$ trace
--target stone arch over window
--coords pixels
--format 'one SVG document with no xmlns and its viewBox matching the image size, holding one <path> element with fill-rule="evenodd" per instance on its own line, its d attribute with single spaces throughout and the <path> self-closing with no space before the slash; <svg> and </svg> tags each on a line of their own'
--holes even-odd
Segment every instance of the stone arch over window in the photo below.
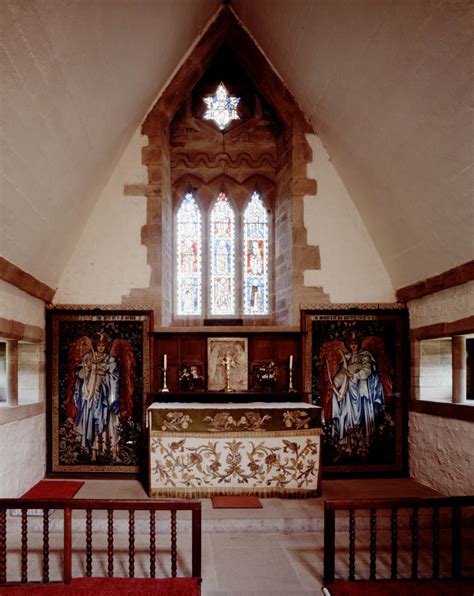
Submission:
<svg viewBox="0 0 474 596">
<path fill-rule="evenodd" d="M 306 166 L 313 155 L 304 134 L 314 132 L 289 91 L 245 30 L 241 26 L 230 6 L 225 5 L 210 25 L 147 116 L 142 126 L 142 133 L 148 137 L 148 146 L 143 148 L 143 163 L 147 166 L 149 182 L 143 191 L 149 201 L 147 222 L 142 231 L 142 239 L 148 250 L 148 260 L 152 271 L 150 288 L 142 299 L 153 302 L 157 323 L 164 325 L 184 323 L 175 317 L 173 251 L 174 234 L 173 219 L 177 205 L 191 188 L 205 214 L 218 194 L 223 191 L 234 201 L 240 218 L 252 192 L 257 191 L 269 207 L 273 217 L 270 248 L 272 273 L 269 293 L 269 314 L 263 322 L 259 316 L 258 324 L 281 325 L 298 324 L 300 304 L 327 299 L 321 290 L 304 287 L 303 270 L 320 268 L 319 248 L 308 245 L 303 220 L 303 196 L 316 194 L 316 181 L 306 178 Z M 239 119 L 233 120 L 222 130 L 212 121 L 204 119 L 205 105 L 203 98 L 213 95 L 222 82 L 230 95 L 241 98 L 238 105 Z M 137 297 L 131 295 L 129 303 L 136 303 Z"/>
</svg>

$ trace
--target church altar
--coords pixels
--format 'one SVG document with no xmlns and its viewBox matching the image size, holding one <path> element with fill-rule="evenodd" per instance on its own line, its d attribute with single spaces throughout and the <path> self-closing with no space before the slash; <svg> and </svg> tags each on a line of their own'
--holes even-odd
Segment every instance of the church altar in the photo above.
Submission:
<svg viewBox="0 0 474 596">
<path fill-rule="evenodd" d="M 311 497 L 319 495 L 321 470 L 320 462 L 321 408 L 301 402 L 274 403 L 270 402 L 232 403 L 209 403 L 176 402 L 172 403 L 154 403 L 146 410 L 149 433 L 149 496 L 153 498 L 200 498 L 215 495 L 255 495 L 263 497 Z"/>
</svg>

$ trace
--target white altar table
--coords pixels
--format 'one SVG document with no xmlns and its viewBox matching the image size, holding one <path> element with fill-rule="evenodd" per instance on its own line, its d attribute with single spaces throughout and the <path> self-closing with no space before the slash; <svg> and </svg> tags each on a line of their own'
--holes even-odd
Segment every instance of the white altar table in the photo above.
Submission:
<svg viewBox="0 0 474 596">
<path fill-rule="evenodd" d="M 275 403 L 268 402 L 236 403 L 202 403 L 176 402 L 172 403 L 154 403 L 148 408 L 147 417 L 149 432 L 149 496 L 155 498 L 196 498 L 214 495 L 254 495 L 266 497 L 316 497 L 320 490 L 320 460 L 321 408 L 301 402 Z"/>
</svg>

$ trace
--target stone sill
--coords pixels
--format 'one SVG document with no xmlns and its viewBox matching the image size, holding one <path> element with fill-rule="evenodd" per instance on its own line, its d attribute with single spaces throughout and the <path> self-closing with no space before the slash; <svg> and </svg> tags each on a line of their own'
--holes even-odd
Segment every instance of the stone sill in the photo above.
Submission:
<svg viewBox="0 0 474 596">
<path fill-rule="evenodd" d="M 2 425 L 28 418 L 41 414 L 45 411 L 45 402 L 37 402 L 35 403 L 27 404 L 15 406 L 3 405 L 0 406 L 0 425 Z"/>
<path fill-rule="evenodd" d="M 436 402 L 424 400 L 410 400 L 409 405 L 409 410 L 414 412 L 436 416 L 445 418 L 449 418 L 466 421 L 474 422 L 474 402 L 472 401 L 467 404 L 458 404 L 443 402 Z"/>
<path fill-rule="evenodd" d="M 231 333 L 235 334 L 252 333 L 300 333 L 301 330 L 299 326 L 251 325 L 233 326 L 235 325 L 212 325 L 206 326 L 199 324 L 190 327 L 188 323 L 188 327 L 178 325 L 167 327 L 158 327 L 151 333 L 158 334 L 164 334 L 205 333 L 209 334 L 216 333 Z"/>
</svg>

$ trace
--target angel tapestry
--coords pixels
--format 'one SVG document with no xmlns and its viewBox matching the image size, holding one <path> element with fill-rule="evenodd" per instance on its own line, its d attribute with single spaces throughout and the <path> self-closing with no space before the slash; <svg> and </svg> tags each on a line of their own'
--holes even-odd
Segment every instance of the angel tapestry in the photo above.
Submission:
<svg viewBox="0 0 474 596">
<path fill-rule="evenodd" d="M 53 371 L 57 367 L 57 375 L 53 374 L 51 407 L 52 415 L 52 472 L 138 472 L 143 442 L 143 398 L 148 384 L 146 378 L 148 371 L 148 316 L 128 314 L 85 315 L 53 313 L 53 344 L 52 349 Z"/>
<path fill-rule="evenodd" d="M 405 316 L 403 310 L 361 314 L 337 311 L 316 313 L 304 311 L 304 324 L 307 332 L 305 349 L 306 355 L 305 383 L 314 403 L 323 407 L 323 446 L 322 457 L 326 472 L 401 472 L 404 468 L 403 417 L 405 410 L 402 368 L 405 360 L 403 338 Z"/>
</svg>

